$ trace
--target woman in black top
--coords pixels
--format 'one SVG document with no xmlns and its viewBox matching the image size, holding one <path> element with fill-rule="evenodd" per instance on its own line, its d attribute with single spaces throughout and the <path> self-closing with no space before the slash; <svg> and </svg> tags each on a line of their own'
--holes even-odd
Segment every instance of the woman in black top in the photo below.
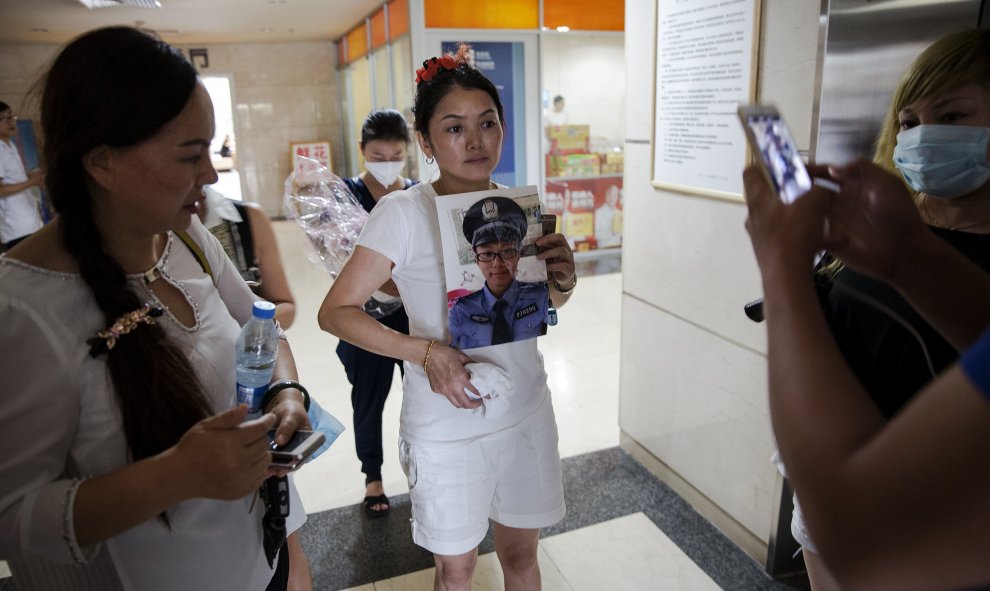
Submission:
<svg viewBox="0 0 990 591">
<path fill-rule="evenodd" d="M 913 192 L 920 216 L 933 233 L 990 273 L 990 147 L 990 31 L 974 29 L 945 35 L 924 50 L 906 71 L 892 99 L 877 140 L 874 163 L 901 176 Z M 893 287 L 842 266 L 839 262 L 825 263 L 818 270 L 820 300 L 830 329 L 843 356 L 884 417 L 891 419 L 931 380 L 958 359 L 959 352 L 932 328 Z M 805 536 L 801 510 L 797 506 L 791 528 L 803 549 L 814 591 L 826 591 L 839 588 Z"/>
<path fill-rule="evenodd" d="M 341 340 L 336 351 L 345 368 L 352 390 L 351 396 L 356 450 L 366 476 L 365 513 L 371 517 L 385 516 L 390 510 L 389 500 L 384 493 L 381 471 L 383 460 L 382 431 L 382 414 L 392 381 L 394 364 L 402 371 L 402 361 L 369 352 Z M 399 111 L 392 109 L 376 109 L 367 116 L 362 127 L 362 136 L 359 146 L 364 159 L 365 171 L 355 177 L 344 179 L 345 183 L 368 213 L 382 197 L 394 191 L 408 188 L 417 182 L 399 175 L 405 164 L 410 137 L 406 120 Z M 385 326 L 402 333 L 409 334 L 408 320 L 394 286 L 390 280 L 364 307 Z"/>
</svg>

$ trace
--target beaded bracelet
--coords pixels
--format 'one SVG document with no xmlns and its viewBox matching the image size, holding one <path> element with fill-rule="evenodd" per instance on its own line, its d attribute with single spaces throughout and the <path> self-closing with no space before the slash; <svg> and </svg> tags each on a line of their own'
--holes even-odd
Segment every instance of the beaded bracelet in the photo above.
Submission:
<svg viewBox="0 0 990 591">
<path fill-rule="evenodd" d="M 431 351 L 433 347 L 437 342 L 435 339 L 430 341 L 424 358 L 423 365 L 424 372 L 428 371 L 428 363 Z"/>
<path fill-rule="evenodd" d="M 307 390 L 300 384 L 296 381 L 288 379 L 284 379 L 270 384 L 266 392 L 262 402 L 261 408 L 265 409 L 275 396 L 279 392 L 286 389 L 294 388 L 302 393 L 304 401 L 304 409 L 308 412 L 311 404 L 311 400 Z"/>
</svg>

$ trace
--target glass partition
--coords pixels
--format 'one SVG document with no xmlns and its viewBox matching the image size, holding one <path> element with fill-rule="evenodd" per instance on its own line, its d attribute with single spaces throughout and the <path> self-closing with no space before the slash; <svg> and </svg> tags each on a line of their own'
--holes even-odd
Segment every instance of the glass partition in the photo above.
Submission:
<svg viewBox="0 0 990 591">
<path fill-rule="evenodd" d="M 545 34 L 541 37 L 542 79 L 541 92 L 546 209 L 557 215 L 560 230 L 578 251 L 620 246 L 622 230 L 623 143 L 625 124 L 624 38 L 620 33 L 567 33 L 563 34 Z"/>
<path fill-rule="evenodd" d="M 370 64 L 368 58 L 362 58 L 348 65 L 346 70 L 347 110 L 347 128 L 349 132 L 345 149 L 348 155 L 346 171 L 336 171 L 341 175 L 353 176 L 361 172 L 361 159 L 358 145 L 361 135 L 361 129 L 364 119 L 373 106 L 372 97 Z"/>
</svg>

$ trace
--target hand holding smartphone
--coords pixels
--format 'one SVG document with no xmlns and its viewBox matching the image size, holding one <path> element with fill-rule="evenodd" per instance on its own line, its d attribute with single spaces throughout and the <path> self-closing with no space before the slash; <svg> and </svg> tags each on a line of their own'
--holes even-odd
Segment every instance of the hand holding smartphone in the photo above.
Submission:
<svg viewBox="0 0 990 591">
<path fill-rule="evenodd" d="M 268 433 L 271 444 L 271 460 L 269 466 L 276 469 L 294 470 L 301 466 L 323 442 L 325 438 L 324 434 L 318 431 L 302 430 L 297 430 L 285 445 L 277 446 L 274 441 L 276 430 L 271 428 Z"/>
<path fill-rule="evenodd" d="M 811 189 L 813 183 L 805 165 L 801 158 L 795 141 L 787 125 L 775 107 L 766 105 L 739 105 L 738 114 L 743 126 L 750 146 L 766 176 L 784 202 L 791 203 Z"/>
</svg>

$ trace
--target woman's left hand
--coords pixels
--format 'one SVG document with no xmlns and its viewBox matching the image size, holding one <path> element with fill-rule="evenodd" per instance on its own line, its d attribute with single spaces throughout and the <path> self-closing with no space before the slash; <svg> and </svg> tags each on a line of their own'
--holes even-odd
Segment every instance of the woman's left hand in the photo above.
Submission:
<svg viewBox="0 0 990 591">
<path fill-rule="evenodd" d="M 288 442 L 297 429 L 311 429 L 307 412 L 302 399 L 302 394 L 294 388 L 289 388 L 277 393 L 273 402 L 268 407 L 267 411 L 276 415 L 276 444 L 282 445 Z"/>
<path fill-rule="evenodd" d="M 552 276 L 559 286 L 569 286 L 574 284 L 576 279 L 576 272 L 573 252 L 566 238 L 560 232 L 543 236 L 534 243 L 542 250 L 537 254 L 537 258 L 546 262 L 548 276 Z"/>
</svg>

